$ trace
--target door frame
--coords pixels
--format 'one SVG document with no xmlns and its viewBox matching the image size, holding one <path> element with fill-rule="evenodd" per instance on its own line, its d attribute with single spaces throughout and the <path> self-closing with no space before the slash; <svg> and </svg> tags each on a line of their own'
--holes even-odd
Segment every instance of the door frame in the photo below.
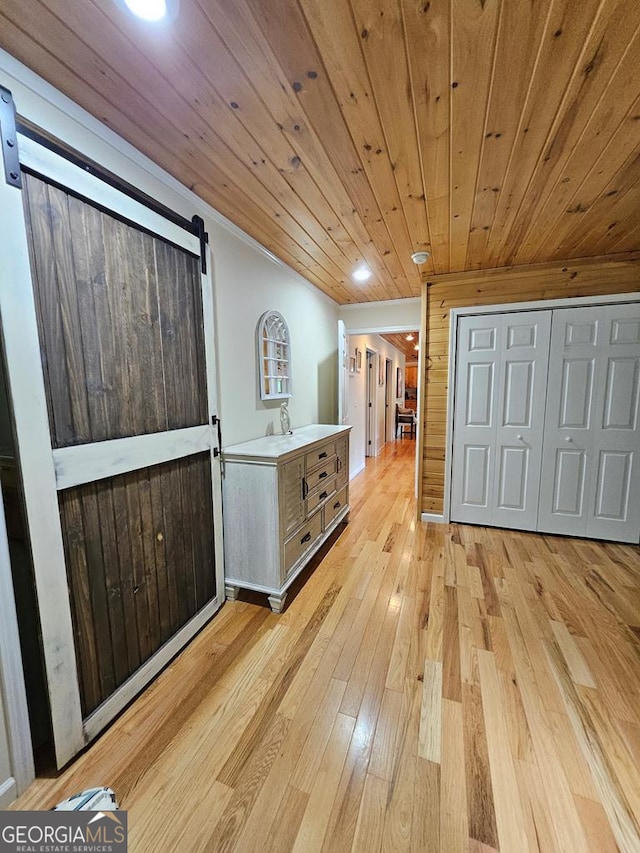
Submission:
<svg viewBox="0 0 640 853">
<path fill-rule="evenodd" d="M 33 754 L 24 673 L 13 588 L 9 548 L 1 483 L 0 486 L 0 710 L 4 706 L 12 778 L 3 782 L 0 778 L 0 809 L 4 807 L 24 791 L 35 777 Z"/>
<path fill-rule="evenodd" d="M 44 659 L 58 767 L 63 766 L 95 736 L 143 688 L 200 629 L 224 601 L 224 571 L 220 461 L 213 455 L 219 437 L 210 417 L 208 424 L 151 436 L 152 458 L 157 463 L 203 451 L 211 452 L 213 525 L 215 531 L 216 595 L 102 704 L 83 721 L 57 491 L 92 478 L 113 476 L 122 471 L 122 453 L 139 468 L 152 464 L 150 455 L 138 456 L 141 437 L 104 441 L 96 451 L 83 454 L 82 446 L 52 450 L 42 367 L 26 227 L 21 189 L 0 180 L 0 308 L 9 393 L 12 401 L 19 463 L 38 595 Z M 17 137 L 21 164 L 83 198 L 200 258 L 200 238 L 20 133 Z M 201 272 L 208 407 L 209 415 L 218 414 L 214 330 L 214 307 L 209 246 L 205 250 L 206 272 Z M 178 451 L 173 446 L 179 432 L 185 443 Z"/>
<path fill-rule="evenodd" d="M 376 361 L 377 352 L 367 346 L 366 351 L 366 357 L 365 402 L 367 413 L 365 436 L 365 457 L 369 457 L 377 455 L 377 375 L 374 365 Z"/>
<path fill-rule="evenodd" d="M 561 308 L 570 308 L 620 304 L 640 301 L 640 292 L 567 298 L 510 303 L 505 303 L 451 309 L 449 325 L 448 381 L 445 453 L 445 469 L 444 502 L 442 521 L 446 524 L 450 522 L 453 450 L 454 403 L 455 399 L 458 325 L 459 318 L 487 314 L 500 314 L 550 310 Z M 429 516 L 430 521 L 440 520 L 435 517 Z"/>
<path fill-rule="evenodd" d="M 387 357 L 385 358 L 385 386 L 384 390 L 385 404 L 385 443 L 392 440 L 392 436 L 395 441 L 395 433 L 394 429 L 395 421 L 395 413 L 393 405 L 393 379 L 392 370 L 393 360 Z"/>
</svg>

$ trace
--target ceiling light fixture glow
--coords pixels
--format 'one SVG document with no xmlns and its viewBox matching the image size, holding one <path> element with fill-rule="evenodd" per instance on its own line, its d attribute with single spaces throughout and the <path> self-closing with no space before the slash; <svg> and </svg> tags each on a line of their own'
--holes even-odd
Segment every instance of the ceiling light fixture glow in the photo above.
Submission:
<svg viewBox="0 0 640 853">
<path fill-rule="evenodd" d="M 143 20 L 152 21 L 158 21 L 165 17 L 167 10 L 166 0 L 124 0 L 127 6 L 132 13 Z"/>
<path fill-rule="evenodd" d="M 414 339 L 414 335 L 412 333 L 408 333 L 410 334 L 407 334 L 406 339 L 407 341 L 411 341 Z"/>
<path fill-rule="evenodd" d="M 368 280 L 372 275 L 371 269 L 363 265 L 354 270 L 352 274 L 352 278 L 357 282 L 364 282 Z"/>
</svg>

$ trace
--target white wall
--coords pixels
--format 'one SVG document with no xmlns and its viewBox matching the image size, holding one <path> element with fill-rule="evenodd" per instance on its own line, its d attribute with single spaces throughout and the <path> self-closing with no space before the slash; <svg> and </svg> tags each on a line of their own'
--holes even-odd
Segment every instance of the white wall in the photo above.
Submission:
<svg viewBox="0 0 640 853">
<path fill-rule="evenodd" d="M 278 310 L 285 318 L 290 329 L 292 392 L 289 408 L 292 429 L 314 422 L 337 423 L 337 306 L 314 288 L 302 286 L 299 280 L 285 268 L 272 262 L 244 240 L 218 227 L 212 236 L 220 361 L 219 368 L 224 441 L 226 445 L 251 439 L 271 431 L 280 432 L 279 401 L 260 401 L 255 342 L 256 324 L 266 310 Z"/>
<path fill-rule="evenodd" d="M 339 314 L 339 319 L 343 320 L 348 331 L 359 332 L 390 332 L 415 330 L 420 328 L 420 320 L 421 302 L 420 297 L 391 300 L 370 303 L 360 303 L 340 306 L 338 310 Z"/>
<path fill-rule="evenodd" d="M 220 387 L 219 407 L 223 428 L 223 444 L 228 445 L 257 437 L 279 427 L 279 403 L 262 403 L 259 398 L 256 370 L 255 331 L 260 315 L 268 309 L 281 311 L 289 325 L 292 341 L 293 396 L 289 403 L 292 427 L 318 422 L 335 422 L 337 418 L 337 305 L 290 268 L 280 262 L 216 211 L 105 126 L 99 122 L 4 51 L 0 50 L 0 82 L 12 91 L 18 113 L 188 219 L 195 214 L 202 216 L 209 234 L 213 257 L 214 292 L 218 338 L 217 350 Z"/>
<path fill-rule="evenodd" d="M 366 353 L 367 349 L 377 353 L 373 368 L 377 371 L 379 367 L 378 360 L 381 355 L 386 366 L 386 358 L 392 359 L 392 403 L 388 412 L 389 434 L 393 436 L 395 417 L 395 402 L 402 404 L 403 397 L 395 397 L 396 368 L 401 367 L 404 377 L 405 358 L 403 354 L 380 336 L 375 334 L 349 335 L 349 343 L 351 356 L 355 353 L 356 348 L 362 352 L 362 371 L 349 375 L 348 384 L 350 422 L 352 425 L 350 449 L 350 462 L 351 476 L 354 476 L 364 468 L 366 455 L 367 381 L 367 366 Z M 385 443 L 385 405 L 386 385 L 380 386 L 376 380 L 375 411 L 375 432 L 370 455 L 378 455 Z"/>
</svg>

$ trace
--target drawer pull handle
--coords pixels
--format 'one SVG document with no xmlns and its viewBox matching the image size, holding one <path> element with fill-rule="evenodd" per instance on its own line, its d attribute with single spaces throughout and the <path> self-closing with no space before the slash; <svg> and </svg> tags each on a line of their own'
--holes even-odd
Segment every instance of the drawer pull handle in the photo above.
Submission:
<svg viewBox="0 0 640 853">
<path fill-rule="evenodd" d="M 333 505 L 333 509 L 337 509 L 340 508 L 341 504 L 340 501 L 338 501 Z"/>
<path fill-rule="evenodd" d="M 342 470 L 343 465 L 342 461 L 340 457 L 338 457 L 337 460 L 337 470 L 340 471 Z"/>
<path fill-rule="evenodd" d="M 327 477 L 328 476 L 328 472 L 327 471 L 323 471 L 318 475 L 318 479 L 323 479 Z"/>
<path fill-rule="evenodd" d="M 327 457 L 328 455 L 329 454 L 325 451 L 323 452 L 321 452 L 318 457 L 319 459 L 323 459 Z"/>
<path fill-rule="evenodd" d="M 302 478 L 302 497 L 304 500 L 307 496 L 309 489 L 307 482 L 305 478 Z"/>
<path fill-rule="evenodd" d="M 311 540 L 311 533 L 309 532 L 300 540 L 300 544 L 303 544 Z"/>
<path fill-rule="evenodd" d="M 324 500 L 328 495 L 329 494 L 325 491 L 320 494 L 319 497 L 320 500 Z"/>
</svg>

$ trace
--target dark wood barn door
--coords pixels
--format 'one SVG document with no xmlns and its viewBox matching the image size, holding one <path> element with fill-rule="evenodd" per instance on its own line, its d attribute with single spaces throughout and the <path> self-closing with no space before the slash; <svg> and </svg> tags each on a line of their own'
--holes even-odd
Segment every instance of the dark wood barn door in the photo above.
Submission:
<svg viewBox="0 0 640 853">
<path fill-rule="evenodd" d="M 24 169 L 22 195 L 31 280 L 44 412 L 33 428 L 46 427 L 55 483 L 59 536 L 42 533 L 35 513 L 43 511 L 34 492 L 48 481 L 24 485 L 31 493 L 31 537 L 49 537 L 54 565 L 57 550 L 63 561 L 68 626 L 51 637 L 47 628 L 53 619 L 46 591 L 53 582 L 55 607 L 65 607 L 59 568 L 55 584 L 33 549 L 58 762 L 62 763 L 94 736 L 195 632 L 221 602 L 222 572 L 219 466 L 216 456 L 217 434 L 211 423 L 215 410 L 211 291 L 208 277 L 202 275 L 198 239 L 168 222 L 156 234 L 146 214 L 142 228 L 136 221 L 137 204 L 118 193 L 113 213 L 104 199 L 117 191 L 102 186 L 97 204 L 79 176 L 82 195 L 63 180 L 71 165 L 26 143 L 24 158 L 40 175 Z M 47 643 L 64 644 L 63 685 L 57 684 L 60 671 Z M 16 413 L 18 440 L 27 415 L 17 396 Z M 58 721 L 64 703 L 73 706 L 74 725 Z M 14 362 L 12 392 L 22 370 Z M 33 441 L 25 436 L 24 455 Z M 9 372 L 13 360 L 8 346 Z M 51 502 L 43 509 L 51 515 Z"/>
</svg>

